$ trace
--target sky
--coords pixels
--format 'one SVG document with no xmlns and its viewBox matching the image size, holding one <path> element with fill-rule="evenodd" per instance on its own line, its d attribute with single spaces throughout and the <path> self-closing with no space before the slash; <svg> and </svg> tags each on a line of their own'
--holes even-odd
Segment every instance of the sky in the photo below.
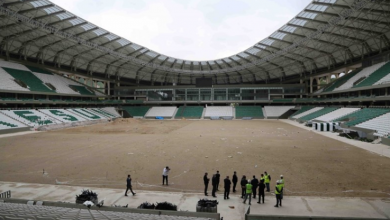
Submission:
<svg viewBox="0 0 390 220">
<path fill-rule="evenodd" d="M 157 52 L 171 57 L 188 60 L 198 61 L 219 59 L 236 54 L 245 50 L 267 37 L 292 19 L 309 4 L 312 0 L 108 0 L 50 0 L 55 4 L 93 24 L 103 28 L 112 33 Z"/>
</svg>

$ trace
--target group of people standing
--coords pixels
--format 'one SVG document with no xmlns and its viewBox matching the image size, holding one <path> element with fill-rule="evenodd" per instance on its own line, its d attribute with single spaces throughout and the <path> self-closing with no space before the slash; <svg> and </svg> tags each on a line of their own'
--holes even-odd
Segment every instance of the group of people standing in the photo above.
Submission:
<svg viewBox="0 0 390 220">
<path fill-rule="evenodd" d="M 245 175 L 242 176 L 240 184 L 242 190 L 241 197 L 243 200 L 244 205 L 248 199 L 251 206 L 251 200 L 252 196 L 255 200 L 258 189 L 258 201 L 257 203 L 261 204 L 261 200 L 264 204 L 265 190 L 270 193 L 270 186 L 271 176 L 265 171 L 263 175 L 262 173 L 259 181 L 254 174 L 252 179 L 247 179 Z M 229 199 L 231 184 L 233 184 L 233 193 L 237 192 L 236 191 L 236 187 L 238 182 L 237 174 L 235 170 L 231 181 L 227 175 L 224 181 L 224 199 Z M 276 207 L 282 206 L 283 191 L 284 185 L 284 179 L 282 174 L 277 182 L 276 180 L 275 193 L 277 202 L 275 206 Z M 220 181 L 220 174 L 218 170 L 212 177 L 212 196 L 216 198 L 216 191 L 220 191 L 218 189 Z M 208 196 L 207 190 L 210 179 L 206 171 L 203 178 L 205 187 L 204 192 L 205 196 Z"/>
</svg>

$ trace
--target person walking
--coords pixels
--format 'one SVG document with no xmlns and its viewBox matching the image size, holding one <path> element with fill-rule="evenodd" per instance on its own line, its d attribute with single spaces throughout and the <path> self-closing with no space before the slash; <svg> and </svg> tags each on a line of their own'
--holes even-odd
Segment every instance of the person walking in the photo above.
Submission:
<svg viewBox="0 0 390 220">
<path fill-rule="evenodd" d="M 280 181 L 279 179 L 280 185 L 282 185 L 283 190 L 284 188 L 284 183 L 285 183 L 283 175 L 280 175 Z M 281 193 L 281 199 L 283 199 L 283 193 L 284 189 Z"/>
<path fill-rule="evenodd" d="M 216 174 L 214 174 L 212 178 L 212 196 L 215 197 L 216 197 L 215 192 L 216 194 L 217 181 Z"/>
<path fill-rule="evenodd" d="M 261 198 L 263 203 L 264 203 L 265 192 L 265 188 L 264 179 L 261 179 L 259 185 L 259 195 L 258 202 L 256 202 L 260 204 L 261 202 Z"/>
<path fill-rule="evenodd" d="M 224 199 L 231 199 L 229 198 L 230 190 L 231 182 L 229 178 L 229 176 L 227 176 L 224 180 Z"/>
<path fill-rule="evenodd" d="M 278 206 L 282 207 L 281 193 L 283 192 L 283 186 L 281 185 L 279 180 L 277 181 L 276 182 L 275 190 L 276 200 L 276 205 L 273 207 L 280 207 Z"/>
<path fill-rule="evenodd" d="M 168 184 L 168 174 L 170 170 L 170 169 L 167 165 L 163 170 L 162 176 L 163 178 L 163 184 L 162 184 L 163 186 L 165 181 L 167 186 Z"/>
<path fill-rule="evenodd" d="M 205 196 L 208 196 L 207 191 L 210 178 L 209 180 L 208 175 L 208 173 L 206 172 L 203 178 L 205 187 L 204 192 Z"/>
<path fill-rule="evenodd" d="M 126 181 L 127 183 L 127 187 L 125 192 L 125 196 L 128 196 L 127 193 L 129 189 L 133 195 L 133 196 L 137 193 L 134 193 L 132 189 L 131 180 L 132 180 L 130 175 L 129 174 Z"/>
<path fill-rule="evenodd" d="M 254 176 L 256 175 L 253 175 L 253 179 L 251 180 L 253 195 L 254 200 L 256 197 L 257 192 L 257 188 L 259 183 L 258 179 Z"/>
<path fill-rule="evenodd" d="M 266 170 L 264 173 L 264 181 L 267 188 L 267 192 L 270 192 L 270 185 L 271 177 L 267 172 Z"/>
<path fill-rule="evenodd" d="M 217 181 L 216 184 L 217 184 L 216 187 L 216 191 L 219 191 L 218 187 L 219 189 L 220 177 L 219 171 L 217 171 L 216 176 L 217 179 L 215 180 Z"/>
<path fill-rule="evenodd" d="M 252 184 L 249 182 L 252 182 L 248 180 L 248 183 L 246 185 L 246 191 L 245 198 L 243 202 L 245 204 L 247 199 L 249 198 L 249 205 L 251 205 L 252 189 Z"/>
<path fill-rule="evenodd" d="M 245 195 L 246 185 L 248 182 L 246 179 L 246 177 L 244 174 L 243 176 L 240 183 L 242 191 L 242 195 L 241 198 L 244 198 Z"/>
<path fill-rule="evenodd" d="M 238 180 L 238 178 L 236 174 L 236 172 L 235 170 L 232 178 L 233 186 L 233 193 L 237 192 L 236 191 L 236 187 Z"/>
</svg>

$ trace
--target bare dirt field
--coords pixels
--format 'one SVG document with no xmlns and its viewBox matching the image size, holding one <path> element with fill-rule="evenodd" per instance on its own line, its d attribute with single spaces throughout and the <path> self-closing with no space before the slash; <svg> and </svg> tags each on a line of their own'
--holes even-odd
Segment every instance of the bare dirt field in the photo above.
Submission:
<svg viewBox="0 0 390 220">
<path fill-rule="evenodd" d="M 111 123 L 4 138 L 0 138 L 0 181 L 55 184 L 60 184 L 114 188 L 125 188 L 127 174 L 131 174 L 133 179 L 133 189 L 193 192 L 203 192 L 203 172 L 208 172 L 209 176 L 219 170 L 221 174 L 220 188 L 223 189 L 223 179 L 237 170 L 240 179 L 242 175 L 259 177 L 266 170 L 272 177 L 271 185 L 272 189 L 280 174 L 284 175 L 286 183 L 285 188 L 285 195 L 320 196 L 373 197 L 390 197 L 390 159 L 317 134 L 276 120 L 230 121 L 210 121 L 168 120 L 162 121 L 148 120 L 120 119 Z M 168 165 L 172 169 L 169 175 L 169 186 L 162 186 L 162 169 Z"/>
</svg>

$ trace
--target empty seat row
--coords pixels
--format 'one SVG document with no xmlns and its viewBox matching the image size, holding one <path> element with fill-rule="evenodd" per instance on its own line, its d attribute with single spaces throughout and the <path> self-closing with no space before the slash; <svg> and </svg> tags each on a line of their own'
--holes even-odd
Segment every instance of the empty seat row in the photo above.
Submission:
<svg viewBox="0 0 390 220">
<path fill-rule="evenodd" d="M 346 115 L 350 114 L 359 110 L 361 109 L 359 108 L 341 108 L 321 116 L 314 119 L 315 120 L 327 122 L 333 121 L 334 119 L 339 118 Z"/>
</svg>

